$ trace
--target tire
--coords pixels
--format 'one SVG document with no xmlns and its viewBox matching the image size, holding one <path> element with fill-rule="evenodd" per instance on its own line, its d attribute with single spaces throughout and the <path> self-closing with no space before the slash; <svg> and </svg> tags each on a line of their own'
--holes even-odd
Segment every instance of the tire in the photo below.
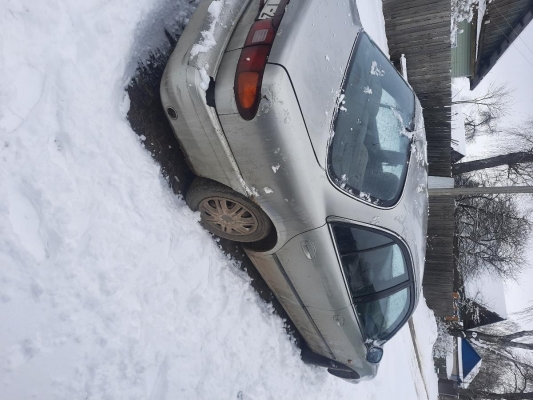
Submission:
<svg viewBox="0 0 533 400">
<path fill-rule="evenodd" d="M 196 177 L 186 195 L 186 204 L 194 211 L 201 211 L 201 225 L 210 232 L 220 237 L 234 241 L 244 243 L 257 242 L 267 237 L 273 229 L 272 223 L 267 215 L 251 200 L 221 183 L 207 179 Z"/>
<path fill-rule="evenodd" d="M 336 371 L 341 370 L 345 372 L 350 373 L 354 370 L 336 361 L 321 355 L 314 352 L 305 344 L 302 349 L 301 354 L 301 358 L 304 363 L 309 365 L 313 365 L 326 368 L 329 370 L 334 370 Z"/>
<path fill-rule="evenodd" d="M 355 380 L 360 379 L 360 378 L 359 374 L 355 371 L 351 370 L 350 371 L 343 369 L 338 369 L 328 368 L 328 372 L 332 375 L 343 379 L 350 380 Z"/>
</svg>

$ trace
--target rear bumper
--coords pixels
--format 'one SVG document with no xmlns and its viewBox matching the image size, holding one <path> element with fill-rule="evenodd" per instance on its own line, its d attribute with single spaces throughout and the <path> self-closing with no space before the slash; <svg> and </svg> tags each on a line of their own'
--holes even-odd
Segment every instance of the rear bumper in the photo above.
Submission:
<svg viewBox="0 0 533 400">
<path fill-rule="evenodd" d="M 245 195 L 250 194 L 233 156 L 221 126 L 215 109 L 207 104 L 206 93 L 210 78 L 215 77 L 229 40 L 239 18 L 251 0 L 204 0 L 200 4 L 185 29 L 165 68 L 160 87 L 161 100 L 165 110 L 172 108 L 178 118 L 172 118 L 167 111 L 167 117 L 182 148 L 186 154 L 194 171 L 198 175 L 218 181 Z M 218 19 L 213 19 L 219 5 L 222 6 Z"/>
</svg>

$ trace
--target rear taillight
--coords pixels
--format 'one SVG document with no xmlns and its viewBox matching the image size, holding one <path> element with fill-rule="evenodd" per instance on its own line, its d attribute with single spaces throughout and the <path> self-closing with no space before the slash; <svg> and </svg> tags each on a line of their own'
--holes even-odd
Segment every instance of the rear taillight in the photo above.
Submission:
<svg viewBox="0 0 533 400">
<path fill-rule="evenodd" d="M 277 29 L 272 25 L 272 19 L 266 19 L 264 20 L 260 20 L 255 22 L 252 26 L 245 42 L 245 48 L 252 45 L 263 44 L 272 44 L 275 34 Z"/>
<path fill-rule="evenodd" d="M 254 118 L 257 112 L 261 95 L 261 86 L 264 71 L 275 35 L 285 9 L 288 0 L 281 1 L 275 14 L 272 18 L 257 20 L 252 26 L 247 37 L 238 62 L 234 85 L 234 89 L 237 107 L 242 118 L 246 120 L 250 120 Z"/>
<path fill-rule="evenodd" d="M 243 48 L 237 69 L 235 84 L 235 93 L 239 112 L 242 118 L 246 120 L 250 120 L 254 118 L 258 108 L 260 97 L 260 93 L 262 78 L 264 70 L 270 50 L 270 46 L 266 45 L 259 45 Z"/>
</svg>

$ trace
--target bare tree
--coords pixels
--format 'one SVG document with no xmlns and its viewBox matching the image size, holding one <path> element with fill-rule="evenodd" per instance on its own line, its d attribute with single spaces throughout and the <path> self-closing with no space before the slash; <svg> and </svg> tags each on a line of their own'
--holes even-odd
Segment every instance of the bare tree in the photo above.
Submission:
<svg viewBox="0 0 533 400">
<path fill-rule="evenodd" d="M 454 175 L 476 171 L 491 168 L 503 166 L 507 166 L 507 174 L 509 178 L 515 178 L 512 180 L 519 180 L 521 178 L 530 182 L 533 176 L 532 172 L 533 154 L 530 149 L 526 151 L 513 152 L 483 159 L 460 163 L 452 165 Z"/>
<path fill-rule="evenodd" d="M 529 185 L 533 185 L 533 119 L 520 126 L 509 129 L 503 134 L 506 139 L 505 142 L 500 144 L 503 153 L 499 155 L 477 160 L 455 164 L 452 166 L 454 175 L 490 169 L 492 168 L 498 179 L 507 179 L 511 184 Z M 494 168 L 503 167 L 498 170 L 494 170 Z"/>
<path fill-rule="evenodd" d="M 521 320 L 526 323 L 533 322 L 533 302 L 530 302 L 530 305 L 521 311 L 516 314 L 520 320 Z"/>
<path fill-rule="evenodd" d="M 497 114 L 505 113 L 508 110 L 511 103 L 511 97 L 514 89 L 509 88 L 507 83 L 499 84 L 491 83 L 485 93 L 477 97 L 453 100 L 453 104 L 466 104 L 473 105 L 482 109 L 495 112 Z"/>
<path fill-rule="evenodd" d="M 460 398 L 467 399 L 528 399 L 533 392 L 533 361 L 530 355 L 525 356 L 513 352 L 485 346 L 477 349 L 482 355 L 483 362 L 479 372 L 467 388 L 459 388 Z"/>
<path fill-rule="evenodd" d="M 503 393 L 491 392 L 479 390 L 465 389 L 459 388 L 460 399 L 466 399 L 470 400 L 477 399 L 503 399 L 512 400 L 529 399 L 533 399 L 533 392 L 521 393 Z"/>
<path fill-rule="evenodd" d="M 497 399 L 514 400 L 529 399 L 533 399 L 533 391 L 528 392 L 522 391 L 497 393 L 499 392 L 491 392 L 484 390 L 479 390 L 467 388 L 459 388 L 459 394 L 461 399 Z"/>
<path fill-rule="evenodd" d="M 521 341 L 517 341 L 520 339 L 527 339 L 533 337 L 533 331 L 529 330 L 521 331 L 508 334 L 504 334 L 500 335 L 487 333 L 480 331 L 470 330 L 466 331 L 455 328 L 448 330 L 452 336 L 473 340 L 492 345 L 496 345 L 502 348 L 515 348 L 527 350 L 533 350 L 533 343 Z"/>
<path fill-rule="evenodd" d="M 483 361 L 479 372 L 467 388 L 460 389 L 461 398 L 475 399 L 494 398 L 499 399 L 512 398 L 516 398 L 515 394 L 523 395 L 532 391 L 533 381 L 533 365 L 531 357 L 519 355 L 485 346 L 486 347 L 476 349 L 482 354 Z"/>
<path fill-rule="evenodd" d="M 450 325 L 449 330 L 450 335 L 468 340 L 482 357 L 481 369 L 467 387 L 459 388 L 460 398 L 465 400 L 482 399 L 533 399 L 533 352 L 529 352 L 533 349 L 533 330 L 521 330 L 519 325 L 510 319 L 497 324 L 479 327 L 474 330 L 466 330 L 462 327 L 457 325 Z"/>
<path fill-rule="evenodd" d="M 474 139 L 482 134 L 494 134 L 499 132 L 498 124 L 499 120 L 504 114 L 502 113 L 489 110 L 480 110 L 476 109 L 462 114 L 464 115 L 465 137 L 468 142 L 472 142 Z"/>
<path fill-rule="evenodd" d="M 533 350 L 533 344 L 526 341 L 533 336 L 533 331 L 519 331 L 510 333 L 510 329 L 516 329 L 516 322 L 504 326 L 494 327 L 481 327 L 476 330 L 465 331 L 457 327 L 451 327 L 449 333 L 453 336 L 467 339 L 475 346 L 483 361 L 479 372 L 467 388 L 460 388 L 459 392 L 462 399 L 526 399 L 533 398 L 528 396 L 533 395 L 533 358 L 531 354 L 515 351 L 516 349 L 525 350 Z"/>
<path fill-rule="evenodd" d="M 465 121 L 466 140 L 470 141 L 474 140 L 477 136 L 484 134 L 493 134 L 499 132 L 498 126 L 498 122 L 500 118 L 508 114 L 510 107 L 513 89 L 510 89 L 506 83 L 502 84 L 491 83 L 485 93 L 477 97 L 454 100 L 451 103 L 467 106 L 464 111 Z"/>
<path fill-rule="evenodd" d="M 457 263 L 467 279 L 474 277 L 482 271 L 487 271 L 507 279 L 515 279 L 525 266 L 524 253 L 531 228 L 531 223 L 526 215 L 517 205 L 516 198 L 509 194 L 503 193 L 501 194 L 476 194 L 460 196 L 456 199 L 455 220 L 455 233 L 458 249 Z M 470 177 L 461 176 L 456 178 L 456 186 L 468 187 L 473 186 L 483 186 L 484 181 L 480 182 Z"/>
</svg>

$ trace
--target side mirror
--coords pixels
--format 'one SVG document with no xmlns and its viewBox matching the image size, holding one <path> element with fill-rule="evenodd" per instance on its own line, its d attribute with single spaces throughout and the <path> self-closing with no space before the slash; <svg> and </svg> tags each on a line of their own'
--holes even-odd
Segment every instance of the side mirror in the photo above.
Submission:
<svg viewBox="0 0 533 400">
<path fill-rule="evenodd" d="M 376 364 L 380 362 L 382 358 L 383 354 L 383 348 L 375 346 L 373 346 L 369 348 L 367 352 L 366 359 L 368 362 Z"/>
</svg>

